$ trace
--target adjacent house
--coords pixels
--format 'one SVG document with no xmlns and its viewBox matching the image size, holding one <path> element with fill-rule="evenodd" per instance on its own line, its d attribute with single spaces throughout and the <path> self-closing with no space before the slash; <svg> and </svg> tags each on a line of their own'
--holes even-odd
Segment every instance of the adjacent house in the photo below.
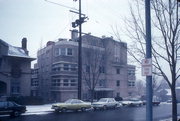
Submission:
<svg viewBox="0 0 180 121">
<path fill-rule="evenodd" d="M 30 94 L 31 73 L 31 61 L 35 60 L 35 58 L 33 58 L 28 55 L 27 44 L 27 40 L 28 39 L 24 38 L 22 40 L 22 46 L 20 47 L 16 47 L 9 44 L 2 40 L 0 40 L 0 97 L 3 96 L 29 96 Z"/>
</svg>

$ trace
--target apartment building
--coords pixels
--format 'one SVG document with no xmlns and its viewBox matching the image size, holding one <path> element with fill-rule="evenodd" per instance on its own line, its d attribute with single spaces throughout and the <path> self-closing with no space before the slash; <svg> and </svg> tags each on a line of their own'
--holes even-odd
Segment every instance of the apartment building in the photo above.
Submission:
<svg viewBox="0 0 180 121">
<path fill-rule="evenodd" d="M 132 95 L 133 87 L 134 85 L 129 86 L 129 82 L 135 82 L 135 72 L 133 72 L 134 78 L 128 79 L 128 70 L 135 71 L 135 66 L 129 66 L 127 63 L 127 43 L 115 41 L 112 37 L 103 37 L 101 38 L 90 35 L 83 35 L 82 38 L 82 98 L 85 100 L 90 99 L 92 90 L 94 90 L 94 98 L 98 99 L 102 97 L 114 97 L 118 96 L 125 97 Z M 31 90 L 33 96 L 38 95 L 43 97 L 49 101 L 62 101 L 66 100 L 70 98 L 77 98 L 78 90 L 77 91 L 78 81 L 78 36 L 76 31 L 72 31 L 72 38 L 68 40 L 69 39 L 60 39 L 56 42 L 52 41 L 47 42 L 46 46 L 38 51 L 37 58 L 37 66 L 36 70 L 34 74 L 38 75 L 38 79 L 31 79 L 34 86 L 33 90 Z M 34 85 L 35 83 L 38 85 Z"/>
</svg>

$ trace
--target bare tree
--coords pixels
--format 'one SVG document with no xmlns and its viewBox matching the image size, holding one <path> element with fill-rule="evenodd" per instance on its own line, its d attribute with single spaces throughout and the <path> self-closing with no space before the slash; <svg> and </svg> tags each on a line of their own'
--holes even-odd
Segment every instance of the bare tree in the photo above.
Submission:
<svg viewBox="0 0 180 121">
<path fill-rule="evenodd" d="M 180 26 L 179 28 L 180 23 L 178 9 L 178 4 L 177 0 L 151 0 L 152 20 L 152 52 L 153 64 L 153 68 L 156 68 L 157 72 L 153 72 L 153 74 L 160 76 L 162 76 L 168 84 L 171 90 L 172 96 L 172 119 L 173 121 L 177 121 L 177 110 L 176 89 L 176 83 L 178 79 L 180 76 L 180 67 L 178 64 L 179 61 L 178 56 L 178 52 L 180 49 Z M 142 0 L 134 0 L 133 6 L 134 7 L 130 6 L 131 19 L 126 19 L 125 23 L 126 23 L 127 27 L 126 28 L 128 37 L 132 40 L 130 45 L 128 49 L 128 52 L 140 65 L 142 58 L 145 58 L 145 46 L 146 40 L 144 16 L 144 1 Z"/>
<path fill-rule="evenodd" d="M 91 93 L 91 102 L 93 102 L 94 97 L 94 93 L 96 86 L 99 81 L 100 77 L 101 74 L 104 73 L 104 68 L 103 64 L 104 60 L 104 51 L 96 48 L 95 47 L 91 47 L 91 48 L 84 49 L 83 52 L 84 55 L 82 56 L 84 57 L 83 60 L 83 78 L 85 81 Z"/>
<path fill-rule="evenodd" d="M 135 86 L 136 84 L 136 88 L 138 96 L 142 96 L 141 97 L 144 95 L 145 91 L 145 82 L 141 80 L 140 80 L 136 81 L 136 82 Z"/>
</svg>

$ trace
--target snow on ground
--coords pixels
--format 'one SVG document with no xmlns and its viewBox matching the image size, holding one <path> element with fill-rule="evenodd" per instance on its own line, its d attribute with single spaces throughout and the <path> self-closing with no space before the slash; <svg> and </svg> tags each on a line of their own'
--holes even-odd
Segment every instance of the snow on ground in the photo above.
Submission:
<svg viewBox="0 0 180 121">
<path fill-rule="evenodd" d="M 172 118 L 170 118 L 161 120 L 159 121 L 172 121 Z M 177 121 L 180 121 L 180 116 L 178 116 L 178 118 L 179 120 Z"/>
<path fill-rule="evenodd" d="M 27 109 L 26 113 L 22 114 L 25 115 L 39 114 L 46 114 L 50 113 L 54 111 L 55 110 L 51 109 L 52 104 L 46 104 L 44 105 L 36 105 L 26 106 L 26 110 Z"/>
</svg>

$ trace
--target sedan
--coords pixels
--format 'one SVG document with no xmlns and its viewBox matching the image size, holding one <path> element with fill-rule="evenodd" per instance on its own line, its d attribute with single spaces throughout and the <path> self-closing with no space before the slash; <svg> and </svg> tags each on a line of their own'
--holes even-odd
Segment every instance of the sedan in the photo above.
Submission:
<svg viewBox="0 0 180 121">
<path fill-rule="evenodd" d="M 85 102 L 81 100 L 77 99 L 70 99 L 64 102 L 65 103 L 60 103 L 54 104 L 52 105 L 52 109 L 56 110 L 54 111 L 56 112 L 60 112 L 58 111 L 65 112 L 68 110 L 70 110 L 79 111 L 77 110 L 85 111 L 86 109 L 90 109 L 91 107 L 91 103 Z"/>
<path fill-rule="evenodd" d="M 14 103 L 16 102 L 8 101 L 1 101 L 0 104 L 0 115 L 6 115 L 4 114 L 8 115 L 7 114 L 13 117 L 16 117 L 21 115 L 21 114 L 26 112 L 26 106 L 21 105 Z"/>
<path fill-rule="evenodd" d="M 92 108 L 93 106 L 94 110 L 98 109 L 102 109 L 106 110 L 108 108 L 116 108 L 120 106 L 121 104 L 118 102 L 114 100 L 116 99 L 112 98 L 102 98 L 97 102 L 92 103 Z"/>
<path fill-rule="evenodd" d="M 121 102 L 123 106 L 142 106 L 143 105 L 143 101 L 140 100 L 135 98 L 131 98 L 133 99 L 126 100 Z"/>
</svg>

